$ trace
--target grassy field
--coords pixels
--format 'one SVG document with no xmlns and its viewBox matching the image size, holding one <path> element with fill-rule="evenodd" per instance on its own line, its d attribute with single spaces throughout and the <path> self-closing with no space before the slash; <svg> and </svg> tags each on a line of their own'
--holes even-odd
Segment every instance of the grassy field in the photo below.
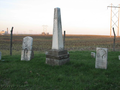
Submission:
<svg viewBox="0 0 120 90">
<path fill-rule="evenodd" d="M 119 54 L 120 56 L 120 37 L 116 37 L 116 52 L 112 52 L 113 44 L 113 37 L 106 36 L 102 36 L 80 35 L 67 35 L 65 41 L 65 48 L 69 51 L 70 55 L 70 62 L 64 65 L 60 66 L 52 66 L 45 64 L 45 54 L 44 52 L 52 48 L 52 37 L 51 35 L 47 36 L 37 35 L 13 35 L 13 56 L 9 56 L 10 42 L 10 35 L 1 36 L 0 34 L 0 50 L 2 53 L 2 61 L 0 61 L 0 90 L 119 90 L 120 88 L 120 78 L 119 76 L 120 72 L 119 68 L 120 68 L 118 57 Z M 90 51 L 95 51 L 96 47 L 101 47 L 108 48 L 109 52 L 108 53 L 108 66 L 107 70 L 101 69 L 95 69 L 95 59 L 90 56 Z M 25 36 L 32 36 L 33 38 L 33 47 L 35 55 L 34 59 L 28 62 L 22 61 L 19 59 L 21 58 L 22 40 Z"/>
<path fill-rule="evenodd" d="M 65 48 L 70 51 L 74 50 L 83 51 L 91 51 L 91 50 L 95 51 L 96 47 L 101 47 L 108 48 L 109 51 L 111 51 L 113 47 L 113 37 L 96 35 L 92 36 L 94 35 L 66 35 L 65 42 Z M 42 51 L 44 52 L 50 49 L 51 49 L 52 45 L 52 36 L 50 35 L 46 36 L 40 35 L 13 35 L 13 48 L 12 46 L 13 51 L 13 55 L 21 54 L 22 44 L 23 39 L 25 36 L 29 36 L 33 37 L 33 49 L 35 53 L 38 53 Z M 0 35 L 0 50 L 2 53 L 2 55 L 9 55 L 10 43 L 10 35 Z M 120 37 L 117 37 L 116 40 L 116 51 L 120 51 Z"/>
<path fill-rule="evenodd" d="M 7 56 L 3 56 L 1 59 L 5 61 L 0 61 L 0 90 L 120 90 L 120 69 L 119 71 L 120 66 L 120 62 L 118 59 L 118 55 L 120 55 L 120 52 L 118 51 L 114 52 L 110 51 L 108 53 L 108 67 L 106 70 L 102 69 L 95 69 L 95 58 L 92 58 L 90 54 L 90 51 L 70 51 L 70 62 L 61 66 L 52 66 L 45 64 L 45 54 L 42 52 L 37 53 L 39 54 L 35 54 L 35 56 L 33 60 L 27 62 L 25 61 L 20 61 L 20 55 Z"/>
</svg>

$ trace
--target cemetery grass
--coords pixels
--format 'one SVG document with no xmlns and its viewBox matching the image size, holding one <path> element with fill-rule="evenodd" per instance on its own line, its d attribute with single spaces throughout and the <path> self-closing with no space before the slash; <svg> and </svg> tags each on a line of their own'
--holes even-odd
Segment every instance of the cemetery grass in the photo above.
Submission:
<svg viewBox="0 0 120 90">
<path fill-rule="evenodd" d="M 1 59 L 5 61 L 0 61 L 0 90 L 120 90 L 120 69 L 119 71 L 120 65 L 120 61 L 118 60 L 118 56 L 120 53 L 119 51 L 113 52 L 114 51 L 109 51 L 108 54 L 108 66 L 106 70 L 102 69 L 95 69 L 95 58 L 92 58 L 90 54 L 91 51 L 70 51 L 70 62 L 65 64 L 61 66 L 52 66 L 45 64 L 45 53 L 41 52 L 37 53 L 34 58 L 30 61 L 21 61 L 20 58 L 21 57 L 20 55 L 16 55 L 10 56 L 9 55 L 1 57 L 3 58 Z"/>
</svg>

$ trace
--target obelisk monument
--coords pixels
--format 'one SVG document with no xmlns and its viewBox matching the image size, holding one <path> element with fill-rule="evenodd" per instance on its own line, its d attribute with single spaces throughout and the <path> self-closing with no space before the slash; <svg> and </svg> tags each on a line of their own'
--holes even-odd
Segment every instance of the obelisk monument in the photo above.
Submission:
<svg viewBox="0 0 120 90">
<path fill-rule="evenodd" d="M 62 28 L 61 15 L 60 8 L 56 7 L 58 8 L 54 8 L 54 15 L 53 26 L 53 30 L 52 45 L 52 49 L 47 52 L 46 55 L 46 64 L 53 65 L 62 65 L 66 63 L 67 62 L 69 62 L 69 52 L 68 54 L 67 50 L 64 49 L 63 41 L 62 32 Z"/>
<path fill-rule="evenodd" d="M 58 49 L 56 50 L 60 49 L 63 49 L 63 41 L 62 32 L 62 28 L 61 17 L 60 8 L 55 8 L 54 11 L 54 19 L 53 28 L 53 32 L 52 45 L 52 49 Z"/>
</svg>

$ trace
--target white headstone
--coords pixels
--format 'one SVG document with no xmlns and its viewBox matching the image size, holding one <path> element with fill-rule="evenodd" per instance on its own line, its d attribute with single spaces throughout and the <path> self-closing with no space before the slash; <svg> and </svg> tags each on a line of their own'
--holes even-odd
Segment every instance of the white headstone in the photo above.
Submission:
<svg viewBox="0 0 120 90">
<path fill-rule="evenodd" d="M 108 56 L 108 52 L 107 48 L 96 48 L 96 57 L 95 68 L 107 69 L 107 56 L 108 58 L 107 54 Z"/>
<path fill-rule="evenodd" d="M 118 57 L 119 61 L 120 59 L 120 54 Z"/>
<path fill-rule="evenodd" d="M 91 52 L 91 57 L 94 57 L 95 59 L 95 52 Z"/>
<path fill-rule="evenodd" d="M 60 8 L 54 8 L 54 19 L 53 23 L 54 21 L 53 30 L 52 44 L 52 49 L 55 49 L 59 50 L 64 48 L 63 43 L 62 31 L 62 27 L 61 16 Z"/>
<path fill-rule="evenodd" d="M 0 51 L 0 59 L 1 61 L 2 54 Z"/>
<path fill-rule="evenodd" d="M 27 61 L 31 60 L 31 59 L 33 56 L 32 43 L 33 45 L 33 38 L 29 36 L 25 37 L 23 39 L 22 49 L 21 56 L 21 60 L 26 60 Z"/>
</svg>

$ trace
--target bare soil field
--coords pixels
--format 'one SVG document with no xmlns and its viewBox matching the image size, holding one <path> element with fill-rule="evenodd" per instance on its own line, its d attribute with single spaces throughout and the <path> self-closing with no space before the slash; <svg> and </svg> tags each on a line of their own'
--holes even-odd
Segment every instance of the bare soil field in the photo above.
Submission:
<svg viewBox="0 0 120 90">
<path fill-rule="evenodd" d="M 108 49 L 110 52 L 113 48 L 113 41 L 114 37 L 98 35 L 66 35 L 65 42 L 65 49 L 69 50 L 69 51 L 73 50 L 78 51 L 95 51 L 97 46 L 98 47 L 108 48 Z M 36 52 L 41 52 L 41 51 L 43 52 L 51 49 L 52 45 L 52 35 L 13 35 L 13 44 L 12 46 L 13 54 L 20 54 L 22 47 L 22 43 L 23 39 L 25 36 L 29 36 L 33 37 L 33 50 Z M 3 55 L 9 55 L 10 43 L 10 35 L 0 35 L 0 51 L 1 51 Z M 116 43 L 115 50 L 118 51 L 120 50 L 120 37 L 116 37 Z"/>
</svg>

